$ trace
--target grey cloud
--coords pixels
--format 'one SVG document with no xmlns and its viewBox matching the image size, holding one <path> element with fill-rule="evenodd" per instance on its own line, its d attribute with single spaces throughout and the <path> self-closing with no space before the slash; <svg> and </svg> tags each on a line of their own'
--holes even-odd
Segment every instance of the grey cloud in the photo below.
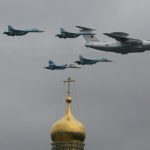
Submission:
<svg viewBox="0 0 150 150">
<path fill-rule="evenodd" d="M 54 36 L 59 32 L 59 28 L 62 27 L 69 31 L 77 31 L 74 25 L 81 25 L 96 28 L 99 37 L 101 41 L 110 39 L 101 34 L 104 32 L 121 31 L 130 33 L 132 37 L 146 39 L 150 39 L 149 26 L 150 23 L 149 18 L 149 1 L 131 0 L 125 0 L 103 1 L 96 0 L 92 1 L 88 0 L 73 1 L 67 0 L 62 1 L 58 0 L 53 1 L 41 0 L 37 1 L 21 0 L 5 1 L 1 0 L 0 10 L 1 20 L 0 33 L 7 29 L 7 25 L 11 23 L 14 27 L 22 29 L 35 27 L 47 31 L 40 34 L 30 34 L 23 37 L 8 37 L 2 34 L 0 36 L 1 45 L 0 48 L 0 68 L 1 72 L 0 83 L 1 98 L 0 113 L 0 119 L 1 123 L 0 128 L 0 144 L 2 150 L 23 150 L 30 149 L 34 150 L 41 149 L 51 149 L 50 145 L 49 128 L 55 121 L 63 115 L 65 107 L 66 86 L 62 82 L 69 76 L 76 80 L 73 90 L 73 100 L 72 107 L 75 116 L 84 122 L 87 129 L 86 149 L 121 150 L 128 150 L 126 149 L 138 150 L 142 149 L 149 150 L 150 146 L 149 142 L 150 136 L 150 125 L 149 116 L 150 112 L 149 108 L 150 104 L 149 99 L 150 79 L 149 62 L 150 52 L 124 55 L 102 52 L 84 47 L 84 41 L 81 36 L 77 39 L 60 40 Z M 49 71 L 42 68 L 47 65 L 49 59 L 54 60 L 57 64 L 71 63 L 78 58 L 78 54 L 91 58 L 105 57 L 114 61 L 113 63 L 102 63 L 91 66 L 84 67 L 79 70 L 70 69 L 62 71 Z"/>
</svg>

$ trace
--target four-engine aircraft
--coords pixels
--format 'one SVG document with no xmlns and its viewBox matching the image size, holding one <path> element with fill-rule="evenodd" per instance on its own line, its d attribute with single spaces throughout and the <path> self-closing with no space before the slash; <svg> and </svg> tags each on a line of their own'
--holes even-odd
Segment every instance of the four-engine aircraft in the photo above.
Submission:
<svg viewBox="0 0 150 150">
<path fill-rule="evenodd" d="M 30 29 L 22 30 L 14 29 L 12 26 L 8 25 L 8 31 L 6 31 L 2 34 L 5 34 L 9 36 L 21 36 L 26 34 L 30 32 L 36 32 L 40 33 L 41 32 L 45 32 L 37 29 Z"/>
<path fill-rule="evenodd" d="M 84 38 L 86 42 L 85 46 L 88 47 L 108 52 L 114 52 L 123 54 L 134 53 L 142 52 L 150 50 L 150 40 L 142 40 L 128 37 L 129 35 L 128 33 L 120 32 L 114 32 L 110 33 L 103 33 L 103 34 L 112 38 L 115 39 L 115 42 L 100 42 L 100 40 L 96 37 L 95 33 L 94 35 L 83 35 Z M 79 26 L 75 26 L 78 28 L 79 28 L 81 33 L 90 32 L 91 34 L 93 30 L 95 30 L 96 29 L 92 29 Z"/>
<path fill-rule="evenodd" d="M 93 33 L 87 33 L 89 32 L 83 33 L 85 32 L 79 33 L 81 32 L 77 33 L 74 33 L 66 31 L 62 28 L 60 28 L 60 34 L 56 34 L 57 37 L 66 39 L 67 38 L 75 38 L 80 36 L 81 35 L 93 35 Z"/>
<path fill-rule="evenodd" d="M 67 64 L 63 65 L 55 65 L 55 63 L 53 61 L 49 60 L 49 66 L 43 68 L 45 68 L 51 70 L 63 70 L 67 68 Z"/>
<path fill-rule="evenodd" d="M 89 59 L 85 58 L 81 55 L 79 55 L 79 61 L 76 61 L 74 62 L 80 65 L 90 65 L 95 64 L 99 62 L 112 62 L 112 61 L 105 58 L 99 59 Z"/>
</svg>

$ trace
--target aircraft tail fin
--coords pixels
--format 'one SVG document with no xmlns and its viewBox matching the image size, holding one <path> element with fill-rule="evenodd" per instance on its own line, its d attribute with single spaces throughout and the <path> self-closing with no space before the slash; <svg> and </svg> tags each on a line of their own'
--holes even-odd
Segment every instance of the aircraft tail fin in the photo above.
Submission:
<svg viewBox="0 0 150 150">
<path fill-rule="evenodd" d="M 79 58 L 80 61 L 81 59 L 82 61 L 83 57 L 80 53 Z"/>
<path fill-rule="evenodd" d="M 98 36 L 92 35 L 83 35 L 84 40 L 85 38 L 86 44 L 93 42 L 98 42 L 100 40 L 96 37 Z"/>
<path fill-rule="evenodd" d="M 66 31 L 62 28 L 60 28 L 60 32 L 62 33 Z"/>
<path fill-rule="evenodd" d="M 80 29 L 79 31 L 84 34 L 82 35 L 86 42 L 86 44 L 91 42 L 95 42 L 99 41 L 99 40 L 95 34 L 92 32 L 97 29 L 86 28 L 88 27 L 75 26 Z M 86 35 L 86 33 L 87 33 L 87 34 Z"/>
<path fill-rule="evenodd" d="M 8 25 L 8 30 L 14 30 L 14 28 L 10 25 Z"/>
<path fill-rule="evenodd" d="M 55 63 L 53 61 L 49 60 L 49 65 L 54 65 L 55 67 Z"/>
</svg>

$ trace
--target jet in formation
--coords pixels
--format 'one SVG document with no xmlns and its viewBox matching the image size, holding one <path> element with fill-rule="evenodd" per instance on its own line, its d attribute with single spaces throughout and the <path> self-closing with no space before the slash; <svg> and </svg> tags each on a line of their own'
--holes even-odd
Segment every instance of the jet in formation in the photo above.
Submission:
<svg viewBox="0 0 150 150">
<path fill-rule="evenodd" d="M 90 65 L 95 64 L 99 62 L 112 62 L 112 61 L 105 58 L 99 59 L 89 59 L 85 58 L 81 55 L 79 55 L 79 61 L 76 61 L 74 62 L 80 65 Z"/>
<path fill-rule="evenodd" d="M 55 63 L 53 61 L 49 60 L 49 66 L 43 68 L 45 68 L 51 70 L 63 70 L 67 68 L 82 68 L 80 66 L 74 63 L 75 64 L 71 64 L 67 65 L 69 64 L 61 65 L 55 65 Z"/>
<path fill-rule="evenodd" d="M 49 60 L 49 66 L 43 68 L 45 68 L 51 70 L 63 70 L 67 68 L 67 64 L 63 65 L 55 65 L 55 63 L 53 61 Z"/>
<path fill-rule="evenodd" d="M 60 28 L 60 34 L 56 34 L 57 37 L 66 39 L 67 38 L 75 38 L 80 36 L 81 35 L 93 35 L 93 33 L 84 32 L 86 33 L 83 32 L 81 33 L 82 32 L 76 33 L 74 33 L 66 31 L 62 28 Z"/>
<path fill-rule="evenodd" d="M 97 37 L 95 34 L 90 35 L 90 34 L 87 35 L 85 34 L 83 36 L 86 42 L 85 46 L 88 47 L 99 50 L 109 52 L 113 52 L 122 54 L 135 53 L 142 52 L 150 50 L 150 40 L 144 40 L 127 37 L 130 35 L 128 33 L 122 32 L 113 32 L 111 33 L 102 33 L 105 35 L 114 39 L 115 39 L 115 41 L 109 42 L 101 42 Z M 86 33 L 91 33 L 96 29 L 94 29 L 78 26 L 75 27 L 79 28 L 81 33 Z"/>
<path fill-rule="evenodd" d="M 5 34 L 9 36 L 21 36 L 31 32 L 34 32 L 36 33 L 45 32 L 37 29 L 32 29 L 20 30 L 16 29 L 9 25 L 8 26 L 8 31 L 7 31 L 2 34 Z"/>
</svg>

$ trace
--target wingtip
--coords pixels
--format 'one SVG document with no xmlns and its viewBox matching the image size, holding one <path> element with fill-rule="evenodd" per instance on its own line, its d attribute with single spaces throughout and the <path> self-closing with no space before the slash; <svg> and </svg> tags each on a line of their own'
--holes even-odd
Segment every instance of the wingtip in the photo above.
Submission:
<svg viewBox="0 0 150 150">
<path fill-rule="evenodd" d="M 80 29 L 82 30 L 80 31 L 93 31 L 97 29 L 94 29 L 86 27 L 80 26 L 74 26 Z"/>
<path fill-rule="evenodd" d="M 108 35 L 110 33 L 103 33 L 104 35 Z"/>
<path fill-rule="evenodd" d="M 107 62 L 113 62 L 113 60 L 107 60 Z"/>
<path fill-rule="evenodd" d="M 40 30 L 37 32 L 44 32 L 46 31 Z"/>
</svg>

